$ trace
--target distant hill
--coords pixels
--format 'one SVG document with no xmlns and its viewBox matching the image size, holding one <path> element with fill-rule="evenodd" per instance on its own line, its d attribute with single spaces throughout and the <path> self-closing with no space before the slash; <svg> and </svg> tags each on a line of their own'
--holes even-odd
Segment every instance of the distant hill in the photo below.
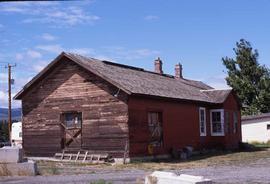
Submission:
<svg viewBox="0 0 270 184">
<path fill-rule="evenodd" d="M 12 110 L 12 120 L 16 120 L 20 121 L 21 119 L 21 108 L 15 108 L 13 109 Z M 6 108 L 0 108 L 0 120 L 7 120 L 8 118 L 8 109 Z"/>
</svg>

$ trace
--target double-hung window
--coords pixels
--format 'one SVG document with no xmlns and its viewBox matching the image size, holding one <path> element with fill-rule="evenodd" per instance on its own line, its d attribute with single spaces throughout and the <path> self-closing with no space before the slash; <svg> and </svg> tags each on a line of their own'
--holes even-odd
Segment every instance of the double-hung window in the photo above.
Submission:
<svg viewBox="0 0 270 184">
<path fill-rule="evenodd" d="M 206 112 L 205 108 L 201 107 L 199 109 L 199 121 L 200 125 L 199 123 L 200 127 L 200 136 L 206 136 Z"/>
<path fill-rule="evenodd" d="M 211 127 L 211 135 L 214 136 L 224 136 L 224 110 L 222 109 L 215 109 L 210 111 Z"/>
</svg>

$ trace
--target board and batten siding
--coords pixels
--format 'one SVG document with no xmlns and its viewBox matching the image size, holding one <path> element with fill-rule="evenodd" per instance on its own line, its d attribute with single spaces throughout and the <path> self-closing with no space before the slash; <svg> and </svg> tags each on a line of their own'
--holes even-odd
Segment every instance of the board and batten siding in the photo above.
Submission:
<svg viewBox="0 0 270 184">
<path fill-rule="evenodd" d="M 218 148 L 233 149 L 238 148 L 239 143 L 241 140 L 241 118 L 240 109 L 234 96 L 230 95 L 223 104 L 214 105 L 197 102 L 189 102 L 172 100 L 168 100 L 145 97 L 129 97 L 128 105 L 129 107 L 129 126 L 130 148 L 129 152 L 131 157 L 142 156 L 149 156 L 150 154 L 148 148 L 150 137 L 150 133 L 148 125 L 148 112 L 161 112 L 162 118 L 163 146 L 153 148 L 153 154 L 162 155 L 170 154 L 172 149 L 181 149 L 187 146 L 191 146 L 195 149 L 200 150 L 198 149 Z M 212 136 L 211 134 L 210 111 L 214 109 L 221 109 L 225 112 L 229 112 L 229 124 L 228 124 L 230 131 L 225 131 L 224 136 Z M 199 109 L 203 107 L 206 111 L 205 116 L 206 134 L 203 136 L 200 135 Z M 235 111 L 238 115 L 237 132 L 233 133 L 233 114 Z"/>
<path fill-rule="evenodd" d="M 262 142 L 266 143 L 266 142 L 270 141 L 270 129 L 267 129 L 267 127 L 270 128 L 270 117 L 267 119 L 263 119 L 245 120 L 241 120 L 243 121 L 242 126 L 242 141 L 245 142 L 254 142 L 254 141 L 258 142 Z"/>
<path fill-rule="evenodd" d="M 63 134 L 60 124 L 60 117 L 63 112 L 82 112 L 82 149 L 92 150 L 109 153 L 115 156 L 122 157 L 123 152 L 128 139 L 128 127 L 127 123 L 128 119 L 127 95 L 121 91 L 115 98 L 114 94 L 118 92 L 117 88 L 93 74 L 85 70 L 78 65 L 64 57 L 52 70 L 47 72 L 46 77 L 36 82 L 22 98 L 23 120 L 23 145 L 26 155 L 51 156 L 57 152 L 61 151 L 61 141 Z"/>
</svg>

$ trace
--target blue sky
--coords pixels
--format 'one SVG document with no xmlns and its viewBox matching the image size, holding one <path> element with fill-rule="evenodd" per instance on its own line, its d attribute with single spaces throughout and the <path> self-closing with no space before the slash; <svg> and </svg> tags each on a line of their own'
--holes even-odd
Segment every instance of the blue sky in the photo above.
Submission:
<svg viewBox="0 0 270 184">
<path fill-rule="evenodd" d="M 121 0 L 112 1 L 100 0 L 90 1 L 30 2 L 20 2 L 0 3 L 0 107 L 5 107 L 7 103 L 7 71 L 4 67 L 5 62 L 16 63 L 13 73 L 16 83 L 13 87 L 13 94 L 19 91 L 23 85 L 27 82 L 62 51 L 76 52 L 84 55 L 145 68 L 153 71 L 153 60 L 159 56 L 163 61 L 163 69 L 165 73 L 174 74 L 174 65 L 178 62 L 182 63 L 184 70 L 184 77 L 197 80 L 201 80 L 217 88 L 226 88 L 224 77 L 226 76 L 225 69 L 220 59 L 225 56 L 233 56 L 233 48 L 239 39 L 244 38 L 251 42 L 253 46 L 259 50 L 259 62 L 270 67 L 270 11 L 270 1 L 266 0 L 255 1 L 247 0 L 228 0 L 224 1 L 214 0 L 197 1 L 193 0 L 150 0 L 146 1 L 142 0 L 131 1 Z M 17 102 L 13 102 L 14 108 L 21 105 Z"/>
</svg>

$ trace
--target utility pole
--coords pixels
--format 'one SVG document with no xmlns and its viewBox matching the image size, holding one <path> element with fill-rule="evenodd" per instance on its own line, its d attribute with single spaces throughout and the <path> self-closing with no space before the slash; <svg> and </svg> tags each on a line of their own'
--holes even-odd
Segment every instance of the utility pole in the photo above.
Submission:
<svg viewBox="0 0 270 184">
<path fill-rule="evenodd" d="M 11 99 L 11 86 L 14 82 L 14 81 L 11 77 L 11 72 L 12 72 L 11 68 L 16 66 L 16 64 L 14 65 L 7 64 L 9 65 L 5 68 L 8 68 L 8 122 L 9 138 L 11 144 L 11 134 L 12 118 L 12 114 Z"/>
</svg>

